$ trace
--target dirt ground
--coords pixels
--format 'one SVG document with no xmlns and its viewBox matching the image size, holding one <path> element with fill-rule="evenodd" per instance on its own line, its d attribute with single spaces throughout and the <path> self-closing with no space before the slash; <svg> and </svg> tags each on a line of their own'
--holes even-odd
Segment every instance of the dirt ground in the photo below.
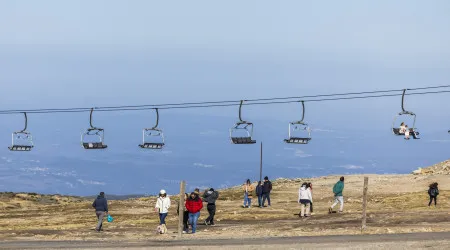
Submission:
<svg viewBox="0 0 450 250">
<path fill-rule="evenodd" d="M 272 206 L 265 208 L 242 208 L 242 193 L 240 187 L 220 191 L 220 199 L 217 203 L 216 227 L 199 225 L 197 235 L 182 235 L 187 239 L 226 239 L 286 236 L 345 235 L 360 234 L 362 206 L 363 175 L 346 176 L 344 193 L 345 206 L 343 214 L 328 214 L 327 210 L 333 200 L 331 189 L 340 176 L 330 176 L 311 179 L 280 179 L 273 182 Z M 172 207 L 167 218 L 168 234 L 162 235 L 154 233 L 159 219 L 153 211 L 156 199 L 151 197 L 121 201 L 109 201 L 111 215 L 115 218 L 113 223 L 104 223 L 104 232 L 95 232 L 96 218 L 92 206 L 92 201 L 74 197 L 50 196 L 42 196 L 38 194 L 22 194 L 2 193 L 0 197 L 0 240 L 112 240 L 171 240 L 176 239 L 177 231 L 176 196 L 172 197 Z M 367 175 L 369 180 L 367 229 L 363 233 L 371 234 L 450 231 L 450 205 L 448 201 L 450 190 L 450 175 Z M 299 185 L 305 181 L 313 182 L 313 192 L 314 212 L 311 218 L 304 220 L 295 215 L 299 213 L 298 194 Z M 438 182 L 440 189 L 437 208 L 428 208 L 427 186 L 432 182 Z M 206 218 L 207 212 L 205 208 L 201 213 L 200 222 Z"/>
</svg>

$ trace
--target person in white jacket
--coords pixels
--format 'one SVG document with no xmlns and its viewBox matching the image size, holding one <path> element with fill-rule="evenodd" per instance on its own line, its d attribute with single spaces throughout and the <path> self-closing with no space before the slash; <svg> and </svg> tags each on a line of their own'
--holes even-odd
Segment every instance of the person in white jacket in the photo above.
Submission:
<svg viewBox="0 0 450 250">
<path fill-rule="evenodd" d="M 310 215 L 310 203 L 312 203 L 312 196 L 311 191 L 308 187 L 307 183 L 303 183 L 300 188 L 299 191 L 299 198 L 298 202 L 299 202 L 301 206 L 301 210 L 300 217 L 309 217 Z"/>
<path fill-rule="evenodd" d="M 165 229 L 165 223 L 166 225 L 165 218 L 167 217 L 168 211 L 171 205 L 171 203 L 170 199 L 167 195 L 166 191 L 165 190 L 161 190 L 157 199 L 155 207 L 155 211 L 159 213 L 160 222 L 160 226 L 163 226 Z"/>
</svg>

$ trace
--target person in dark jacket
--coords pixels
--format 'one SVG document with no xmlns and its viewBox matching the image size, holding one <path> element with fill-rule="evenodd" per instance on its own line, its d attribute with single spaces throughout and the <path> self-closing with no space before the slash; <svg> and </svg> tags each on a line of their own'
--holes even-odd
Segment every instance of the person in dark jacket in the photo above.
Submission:
<svg viewBox="0 0 450 250">
<path fill-rule="evenodd" d="M 192 230 L 192 234 L 196 233 L 197 221 L 200 215 L 200 212 L 203 207 L 202 199 L 199 196 L 199 195 L 194 192 L 192 192 L 189 198 L 186 202 L 186 208 L 188 212 L 189 210 L 189 223 L 191 224 Z"/>
<path fill-rule="evenodd" d="M 260 180 L 259 182 L 258 180 L 258 183 L 256 189 L 256 194 L 258 197 L 258 206 L 261 207 L 262 207 L 262 201 L 263 189 L 263 185 Z"/>
<path fill-rule="evenodd" d="M 215 225 L 214 220 L 214 218 L 216 210 L 216 200 L 217 200 L 219 196 L 219 192 L 214 190 L 215 189 L 211 188 L 209 190 L 204 192 L 203 197 L 203 202 L 206 202 L 207 204 L 207 210 L 209 214 L 208 218 L 204 221 L 205 225 L 209 225 L 213 226 Z"/>
<path fill-rule="evenodd" d="M 98 224 L 96 228 L 96 231 L 102 231 L 102 225 L 103 219 L 108 213 L 108 206 L 107 201 L 105 197 L 105 193 L 104 192 L 100 192 L 100 193 L 94 202 L 93 201 L 92 207 L 94 207 L 96 211 L 96 215 L 98 219 Z"/>
<path fill-rule="evenodd" d="M 437 196 L 439 195 L 438 184 L 437 182 L 430 184 L 428 192 L 430 200 L 428 206 L 430 207 L 432 203 L 432 202 L 434 198 L 434 203 L 436 208 L 437 202 Z"/>
<path fill-rule="evenodd" d="M 268 207 L 270 207 L 271 203 L 270 197 L 270 193 L 272 190 L 272 184 L 269 180 L 268 176 L 265 176 L 263 186 L 262 194 L 263 198 L 262 205 L 264 208 L 266 199 L 267 199 L 268 203 Z"/>
</svg>

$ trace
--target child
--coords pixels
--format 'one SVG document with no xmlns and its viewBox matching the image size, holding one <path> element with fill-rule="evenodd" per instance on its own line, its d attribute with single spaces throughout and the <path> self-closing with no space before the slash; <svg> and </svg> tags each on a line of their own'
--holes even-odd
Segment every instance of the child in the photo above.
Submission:
<svg viewBox="0 0 450 250">
<path fill-rule="evenodd" d="M 409 126 L 405 125 L 405 130 L 404 135 L 405 133 L 405 139 L 407 140 L 411 139 L 409 137 L 410 132 L 408 127 Z"/>
</svg>

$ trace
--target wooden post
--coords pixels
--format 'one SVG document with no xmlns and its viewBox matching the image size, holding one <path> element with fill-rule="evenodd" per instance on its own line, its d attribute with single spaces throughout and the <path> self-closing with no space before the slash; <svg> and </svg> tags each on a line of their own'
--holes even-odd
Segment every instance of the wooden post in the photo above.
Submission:
<svg viewBox="0 0 450 250">
<path fill-rule="evenodd" d="M 178 212 L 179 210 L 179 214 L 178 233 L 178 237 L 181 238 L 183 229 L 183 223 L 184 211 L 185 193 L 185 188 L 186 184 L 185 181 L 181 181 L 180 186 L 180 194 Z"/>
<path fill-rule="evenodd" d="M 367 200 L 368 182 L 369 177 L 364 177 L 363 197 L 363 201 L 362 206 L 363 206 L 362 219 L 362 223 L 361 232 L 366 229 L 366 216 Z"/>
</svg>

